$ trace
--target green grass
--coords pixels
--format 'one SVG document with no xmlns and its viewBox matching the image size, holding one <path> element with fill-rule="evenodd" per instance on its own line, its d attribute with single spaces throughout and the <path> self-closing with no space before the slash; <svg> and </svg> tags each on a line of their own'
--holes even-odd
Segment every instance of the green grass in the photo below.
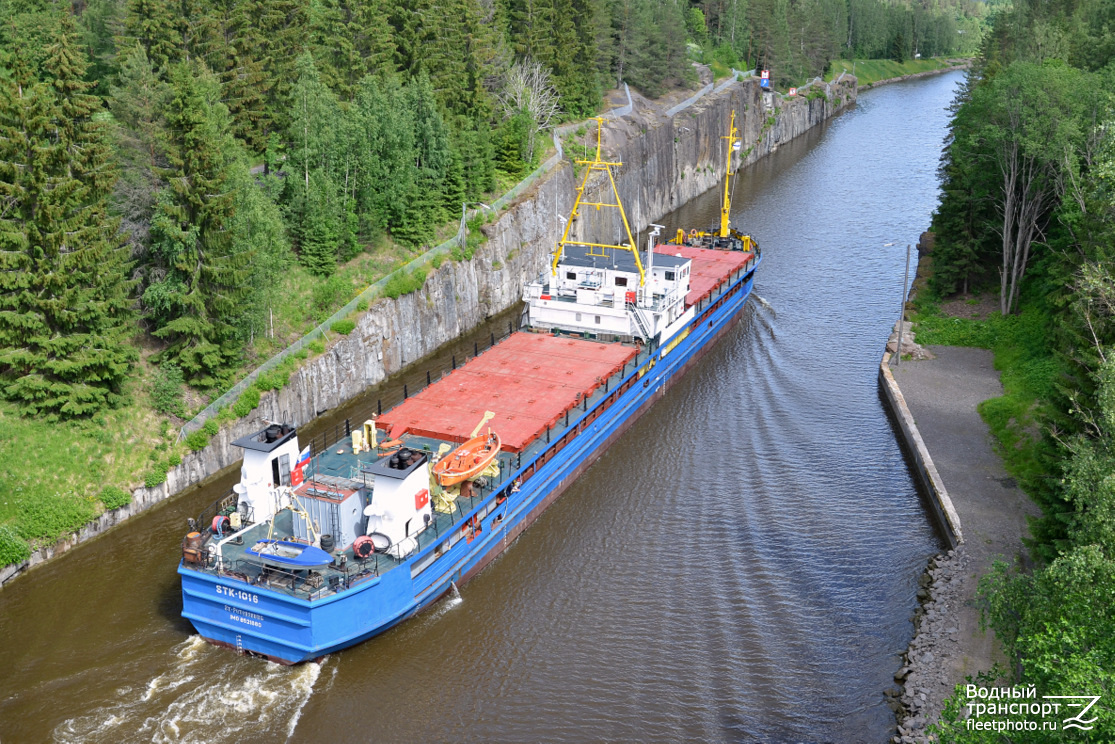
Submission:
<svg viewBox="0 0 1115 744">
<path fill-rule="evenodd" d="M 1040 431 L 1041 412 L 1054 392 L 1061 369 L 1044 341 L 1048 336 L 1048 315 L 1039 305 L 1030 305 L 1020 315 L 1003 317 L 996 313 L 983 320 L 945 317 L 934 306 L 924 307 L 913 316 L 917 341 L 922 344 L 976 347 L 994 351 L 994 367 L 1000 372 L 1004 395 L 984 401 L 978 405 L 979 412 L 993 434 L 1007 470 L 1031 496 L 1039 482 L 1048 476 L 1042 463 L 1047 462 L 1049 444 Z"/>
<path fill-rule="evenodd" d="M 85 422 L 46 422 L 21 416 L 16 405 L 0 401 L 0 531 L 4 532 L 0 552 L 0 565 L 29 552 L 30 547 L 48 544 L 84 525 L 108 508 L 115 508 L 130 500 L 130 492 L 144 480 L 144 474 L 158 466 L 172 446 L 176 432 L 167 429 L 163 418 L 153 412 L 144 387 L 154 371 L 142 363 L 139 377 L 130 381 L 127 392 L 132 404 Z"/>
<path fill-rule="evenodd" d="M 860 88 L 866 87 L 882 80 L 949 67 L 962 61 L 960 58 L 947 57 L 910 60 L 900 63 L 891 59 L 869 60 L 850 60 L 838 59 L 833 61 L 827 80 L 831 80 L 840 75 L 841 71 L 854 72 L 858 79 Z"/>
</svg>

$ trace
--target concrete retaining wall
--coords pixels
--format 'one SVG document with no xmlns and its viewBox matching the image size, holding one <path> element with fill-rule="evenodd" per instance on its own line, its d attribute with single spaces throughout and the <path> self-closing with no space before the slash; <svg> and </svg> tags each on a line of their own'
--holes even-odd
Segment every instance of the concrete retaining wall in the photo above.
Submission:
<svg viewBox="0 0 1115 744">
<path fill-rule="evenodd" d="M 956 547 L 963 542 L 960 520 L 942 480 L 924 443 L 900 389 L 889 367 L 891 352 L 885 352 L 880 367 L 879 378 L 884 397 L 898 425 L 905 447 L 913 462 L 915 476 L 928 495 L 930 505 L 951 549 Z"/>
</svg>

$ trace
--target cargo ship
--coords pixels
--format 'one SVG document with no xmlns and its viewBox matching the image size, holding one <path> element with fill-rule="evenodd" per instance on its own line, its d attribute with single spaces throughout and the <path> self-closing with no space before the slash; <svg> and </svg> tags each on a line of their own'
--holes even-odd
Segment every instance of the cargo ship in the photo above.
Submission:
<svg viewBox="0 0 1115 744">
<path fill-rule="evenodd" d="M 522 327 L 397 405 L 356 424 L 346 422 L 343 435 L 327 447 L 301 447 L 294 426 L 277 422 L 234 442 L 244 451 L 240 479 L 231 492 L 191 522 L 178 568 L 183 592 L 183 614 L 209 642 L 285 664 L 314 660 L 384 632 L 426 608 L 477 573 L 506 548 L 647 409 L 732 327 L 747 302 L 761 254 L 751 237 L 725 232 L 724 239 L 706 240 L 707 235 L 655 245 L 661 228 L 654 225 L 644 251 L 635 243 L 616 187 L 613 169 L 622 165 L 602 159 L 599 118 L 595 159 L 577 161 L 586 170 L 560 240 L 537 278 L 525 286 Z M 623 237 L 615 244 L 575 239 L 570 234 L 581 209 L 618 209 Z M 586 187 L 595 173 L 610 186 L 614 202 L 587 200 Z M 730 164 L 734 141 L 734 114 L 726 153 Z"/>
</svg>

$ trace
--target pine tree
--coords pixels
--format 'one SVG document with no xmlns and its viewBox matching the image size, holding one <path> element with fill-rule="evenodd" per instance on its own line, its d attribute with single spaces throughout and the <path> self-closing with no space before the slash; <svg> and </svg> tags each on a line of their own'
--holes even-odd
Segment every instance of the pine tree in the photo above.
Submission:
<svg viewBox="0 0 1115 744">
<path fill-rule="evenodd" d="M 180 64 L 171 69 L 172 95 L 167 114 L 169 168 L 164 175 L 169 187 L 161 194 L 152 225 L 152 251 L 161 266 L 163 277 L 146 288 L 143 300 L 158 328 L 152 334 L 170 343 L 163 357 L 175 360 L 192 384 L 206 387 L 215 384 L 220 373 L 237 352 L 236 321 L 246 290 L 247 267 L 252 254 L 235 252 L 231 224 L 235 211 L 235 196 L 229 182 L 236 152 L 227 110 L 219 100 L 219 83 L 201 64 Z"/>
<path fill-rule="evenodd" d="M 73 22 L 66 18 L 43 66 L 52 78 L 52 87 L 4 84 L 0 99 L 0 196 L 9 206 L 0 218 L 0 392 L 23 405 L 26 414 L 67 417 L 88 416 L 120 401 L 122 387 L 137 356 L 129 340 L 133 331 L 127 256 L 118 229 L 119 221 L 107 217 L 106 205 L 114 180 L 104 125 L 93 120 L 100 103 L 86 92 L 92 86 L 82 80 L 87 64 L 77 47 Z"/>
</svg>

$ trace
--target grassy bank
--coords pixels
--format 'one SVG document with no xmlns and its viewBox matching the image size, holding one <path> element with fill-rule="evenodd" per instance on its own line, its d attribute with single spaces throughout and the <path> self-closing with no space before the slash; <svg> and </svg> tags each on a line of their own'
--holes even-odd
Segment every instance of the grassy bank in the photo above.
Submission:
<svg viewBox="0 0 1115 744">
<path fill-rule="evenodd" d="M 952 67 L 965 61 L 961 58 L 949 57 L 908 60 L 903 62 L 887 59 L 863 60 L 849 60 L 839 59 L 833 61 L 828 78 L 830 80 L 840 75 L 842 71 L 856 74 L 860 87 L 866 87 L 883 80 Z"/>
<path fill-rule="evenodd" d="M 1047 473 L 1043 464 L 1049 462 L 1048 442 L 1042 437 L 1038 422 L 1039 415 L 1054 393 L 1060 367 L 1047 344 L 1049 313 L 1037 303 L 1028 304 L 1021 314 L 1003 317 L 996 310 L 978 318 L 958 317 L 954 311 L 959 304 L 974 300 L 957 299 L 943 305 L 933 302 L 919 302 L 912 318 L 917 341 L 922 344 L 976 347 L 991 350 L 994 354 L 994 366 L 1000 372 L 1004 395 L 980 403 L 978 411 L 992 433 L 1007 470 L 1032 498 Z"/>
<path fill-rule="evenodd" d="M 166 474 L 191 450 L 202 449 L 224 424 L 252 413 L 264 391 L 283 388 L 295 368 L 308 358 L 323 353 L 328 345 L 320 339 L 255 382 L 239 399 L 181 442 L 177 441 L 182 424 L 222 391 L 206 394 L 179 387 L 177 415 L 160 414 L 155 403 L 161 372 L 150 360 L 156 351 L 143 339 L 136 339 L 142 353 L 138 371 L 127 382 L 124 405 L 87 421 L 52 422 L 20 416 L 19 406 L 0 400 L 0 531 L 0 566 L 22 562 L 37 548 L 76 531 L 105 511 L 130 503 L 132 492 L 139 486 L 155 487 L 166 481 Z M 419 251 L 410 251 L 385 240 L 368 247 L 326 280 L 314 277 L 298 264 L 289 267 L 268 318 L 272 323 L 260 328 L 246 347 L 243 364 L 229 375 L 237 380 L 313 328 L 371 284 L 412 259 Z M 391 298 L 420 288 L 428 272 L 424 270 L 392 280 L 383 292 Z M 467 250 L 453 252 L 453 260 L 468 260 L 483 237 L 478 227 L 485 215 L 472 222 Z M 332 340 L 353 330 L 354 317 L 333 324 Z M 456 231 L 456 221 L 431 234 L 431 242 L 439 242 Z"/>
</svg>

